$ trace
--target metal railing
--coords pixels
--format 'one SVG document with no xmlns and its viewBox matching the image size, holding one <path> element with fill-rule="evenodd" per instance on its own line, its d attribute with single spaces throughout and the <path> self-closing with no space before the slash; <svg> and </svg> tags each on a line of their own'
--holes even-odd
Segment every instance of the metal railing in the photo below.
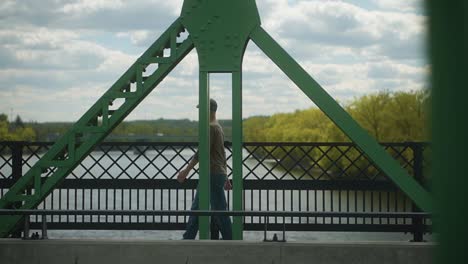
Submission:
<svg viewBox="0 0 468 264">
<path fill-rule="evenodd" d="M 263 217 L 264 233 L 264 241 L 273 241 L 286 242 L 286 226 L 284 223 L 282 228 L 283 235 L 281 240 L 276 239 L 268 240 L 267 234 L 269 223 L 271 217 L 282 217 L 285 224 L 285 217 L 359 217 L 363 218 L 386 217 L 393 217 L 413 219 L 418 218 L 425 219 L 432 216 L 427 213 L 369 213 L 359 212 L 351 213 L 329 212 L 296 212 L 274 211 L 220 211 L 198 210 L 159 211 L 155 210 L 69 210 L 32 210 L 10 209 L 0 209 L 0 215 L 21 215 L 25 217 L 24 226 L 24 232 L 23 239 L 31 239 L 29 235 L 30 227 L 29 217 L 33 215 L 41 217 L 42 236 L 41 239 L 47 239 L 47 216 L 64 215 L 75 215 L 120 216 L 130 215 L 143 216 L 193 216 L 226 216 L 257 217 Z M 39 239 L 39 235 L 33 238 L 34 239 Z"/>
<path fill-rule="evenodd" d="M 399 217 L 390 213 L 417 213 L 417 209 L 407 197 L 351 143 L 245 143 L 243 156 L 244 186 L 244 211 L 249 211 L 314 213 L 318 214 L 304 216 L 290 215 L 286 217 L 268 217 L 269 230 L 310 231 L 350 231 L 405 232 L 414 233 L 414 241 L 421 241 L 423 234 L 431 230 L 431 220 L 417 215 L 410 217 Z M 39 205 L 37 209 L 79 211 L 87 210 L 182 211 L 189 210 L 197 184 L 197 171 L 193 171 L 186 183 L 180 185 L 175 178 L 179 169 L 185 166 L 197 149 L 197 143 L 104 143 L 99 146 Z M 48 229 L 105 229 L 124 230 L 129 229 L 184 230 L 188 215 L 139 215 L 56 214 L 46 219 Z M 0 196 L 49 149 L 52 143 L 0 142 Z M 388 143 L 382 145 L 412 175 L 424 185 L 426 168 L 430 165 L 427 157 L 428 143 Z M 259 216 L 245 214 L 244 219 L 244 230 L 264 230 L 265 219 Z M 42 219 L 35 215 L 30 217 L 31 227 L 40 229 Z M 231 175 L 231 146 L 227 141 L 228 170 Z M 372 213 L 381 215 L 356 216 L 356 213 Z M 332 216 L 323 216 L 320 212 L 339 213 Z M 231 193 L 227 192 L 229 207 L 232 199 Z"/>
</svg>

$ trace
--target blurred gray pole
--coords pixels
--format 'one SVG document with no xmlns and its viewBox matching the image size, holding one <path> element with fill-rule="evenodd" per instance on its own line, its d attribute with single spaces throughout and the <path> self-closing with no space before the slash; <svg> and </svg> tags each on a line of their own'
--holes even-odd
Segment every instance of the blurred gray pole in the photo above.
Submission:
<svg viewBox="0 0 468 264">
<path fill-rule="evenodd" d="M 468 254 L 466 243 L 468 236 L 468 195 L 466 190 L 468 186 L 468 176 L 467 169 L 468 133 L 467 116 L 468 88 L 465 82 L 468 74 L 468 1 L 462 0 L 443 1 L 439 0 L 428 0 L 430 44 L 430 56 L 432 67 L 431 83 L 432 87 L 432 108 L 433 166 L 432 173 L 436 204 L 435 227 L 439 245 L 437 253 L 436 263 L 458 263 L 467 262 Z"/>
</svg>

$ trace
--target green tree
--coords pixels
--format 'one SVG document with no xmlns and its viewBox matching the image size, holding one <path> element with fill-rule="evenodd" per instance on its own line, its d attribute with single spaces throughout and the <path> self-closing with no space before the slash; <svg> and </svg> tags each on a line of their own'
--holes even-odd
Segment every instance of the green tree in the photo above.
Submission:
<svg viewBox="0 0 468 264">
<path fill-rule="evenodd" d="M 11 140 L 9 130 L 9 124 L 7 115 L 3 114 L 0 114 L 0 141 L 7 141 Z"/>
<path fill-rule="evenodd" d="M 348 112 L 369 134 L 381 142 L 424 141 L 429 138 L 426 128 L 429 114 L 427 108 L 430 98 L 428 91 L 418 92 L 398 92 L 394 93 L 384 92 L 366 95 L 355 99 L 345 107 Z M 322 111 L 316 108 L 312 108 L 305 110 L 298 110 L 293 113 L 282 113 L 267 117 L 262 117 L 261 122 L 257 117 L 244 120 L 244 135 L 247 140 L 258 141 L 285 142 L 345 142 L 350 140 Z M 327 151 L 326 157 L 320 160 L 319 165 L 323 168 L 338 172 L 345 168 L 348 174 L 356 176 L 365 174 L 375 175 L 376 171 L 369 163 L 365 157 L 360 154 L 358 150 L 342 149 L 335 149 Z M 323 157 L 323 151 L 311 149 L 312 159 L 304 158 L 303 150 L 296 150 L 291 152 L 287 149 L 277 149 L 271 154 L 286 167 L 300 160 L 303 166 L 314 164 L 317 157 Z M 405 158 L 409 159 L 412 151 L 408 150 L 401 154 Z M 346 152 L 347 159 L 342 157 L 342 152 Z M 390 151 L 393 156 L 398 153 Z"/>
<path fill-rule="evenodd" d="M 0 122 L 8 122 L 8 116 L 6 114 L 2 113 L 0 115 Z"/>
<path fill-rule="evenodd" d="M 270 117 L 262 116 L 256 116 L 247 119 L 243 121 L 243 128 L 244 140 L 248 142 L 263 142 L 267 140 L 267 136 L 265 131 L 266 127 L 266 123 L 269 118 Z"/>
<path fill-rule="evenodd" d="M 351 114 L 356 121 L 374 137 L 379 141 L 381 141 L 385 138 L 388 137 L 388 133 L 391 133 L 391 128 L 389 122 L 391 118 L 388 108 L 391 103 L 391 94 L 388 92 L 382 92 L 370 95 L 366 95 L 353 101 L 348 108 L 349 113 Z"/>
<path fill-rule="evenodd" d="M 10 129 L 10 125 L 7 116 L 4 114 L 0 114 L 0 141 L 32 141 L 36 139 L 36 134 L 32 127 L 28 126 L 24 124 L 19 116 L 16 117 L 14 129 Z"/>
<path fill-rule="evenodd" d="M 36 135 L 34 130 L 30 127 L 24 127 L 17 129 L 14 134 L 14 137 L 17 139 L 15 140 L 26 141 L 33 141 L 36 139 Z"/>
<path fill-rule="evenodd" d="M 9 136 L 8 127 L 8 123 L 0 120 L 0 141 L 5 141 L 9 140 L 8 134 Z"/>
<path fill-rule="evenodd" d="M 18 115 L 17 114 L 14 124 L 14 128 L 24 128 L 25 126 L 20 116 Z"/>
<path fill-rule="evenodd" d="M 419 141 L 428 140 L 428 135 L 426 127 L 428 122 L 427 98 L 427 94 L 424 90 L 419 92 L 409 93 L 400 92 L 393 94 L 391 103 L 388 109 L 390 117 L 392 131 L 385 140 L 390 141 Z"/>
</svg>

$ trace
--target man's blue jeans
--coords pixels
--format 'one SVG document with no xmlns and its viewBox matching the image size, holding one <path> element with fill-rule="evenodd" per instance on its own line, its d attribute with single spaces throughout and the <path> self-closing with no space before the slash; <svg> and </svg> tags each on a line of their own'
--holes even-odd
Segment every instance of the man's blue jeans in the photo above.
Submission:
<svg viewBox="0 0 468 264">
<path fill-rule="evenodd" d="M 210 195 L 211 209 L 214 210 L 227 211 L 227 204 L 224 190 L 224 186 L 226 179 L 226 175 L 220 174 L 213 174 L 210 179 L 211 191 Z M 231 221 L 229 216 L 213 216 L 212 218 L 215 222 L 219 228 L 224 241 L 225 240 L 232 240 L 232 232 Z M 195 239 L 198 231 L 199 225 L 198 217 L 194 216 L 190 216 L 187 224 L 186 231 L 183 235 L 183 239 Z M 191 210 L 198 210 L 199 206 L 198 187 L 194 199 L 192 203 Z"/>
</svg>

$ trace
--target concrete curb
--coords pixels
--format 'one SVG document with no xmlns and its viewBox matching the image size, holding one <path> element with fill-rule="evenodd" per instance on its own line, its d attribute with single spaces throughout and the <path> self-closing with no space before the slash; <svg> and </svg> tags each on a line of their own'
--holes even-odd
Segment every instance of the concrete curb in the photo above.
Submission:
<svg viewBox="0 0 468 264">
<path fill-rule="evenodd" d="M 27 241 L 12 239 L 0 239 L 0 263 L 5 264 L 33 264 L 37 263 L 60 264 L 77 264 L 84 263 L 88 264 L 169 263 L 193 264 L 198 263 L 209 264 L 213 263 L 260 264 L 277 264 L 322 263 L 326 264 L 343 263 L 349 264 L 360 263 L 396 264 L 401 263 L 432 263 L 432 255 L 435 247 L 434 243 L 385 242 L 325 243 L 315 242 L 305 243 L 301 242 L 273 243 L 237 241 L 159 241 L 137 240 L 71 240 L 59 239 Z"/>
</svg>

